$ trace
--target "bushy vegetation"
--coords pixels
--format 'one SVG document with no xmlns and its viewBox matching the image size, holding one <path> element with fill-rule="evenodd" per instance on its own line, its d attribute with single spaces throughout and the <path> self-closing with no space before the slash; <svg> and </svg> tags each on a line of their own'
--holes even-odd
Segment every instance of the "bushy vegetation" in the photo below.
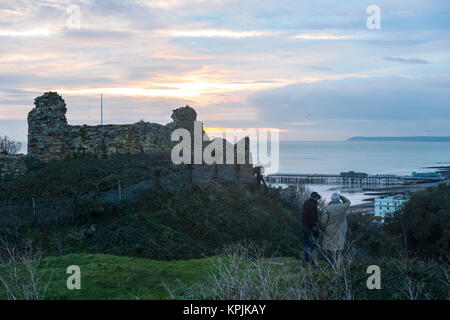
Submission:
<svg viewBox="0 0 450 320">
<path fill-rule="evenodd" d="M 9 300 L 39 300 L 44 297 L 49 283 L 51 279 L 44 279 L 48 274 L 47 270 L 40 265 L 41 259 L 40 252 L 31 249 L 21 250 L 15 245 L 0 239 L 0 298 L 3 297 Z"/>
<path fill-rule="evenodd" d="M 387 233 L 382 223 L 375 223 L 369 220 L 363 222 L 358 219 L 349 219 L 349 233 L 353 238 L 358 239 L 356 244 L 358 249 L 358 255 L 362 257 L 371 257 L 376 258 L 389 257 L 393 257 L 397 258 L 407 253 L 402 243 L 401 237 L 395 235 L 391 235 Z"/>
<path fill-rule="evenodd" d="M 228 250 L 221 256 L 212 261 L 213 268 L 207 279 L 192 285 L 188 285 L 181 283 L 170 291 L 172 298 L 181 299 L 270 300 L 367 300 L 412 300 L 435 299 L 450 299 L 449 267 L 416 259 L 410 259 L 405 257 L 376 259 L 376 261 L 364 258 L 356 258 L 351 250 L 347 250 L 332 268 L 322 260 L 317 268 L 305 268 L 301 267 L 300 261 L 290 258 L 266 258 L 260 248 L 238 246 Z M 368 275 L 366 271 L 368 266 L 376 263 L 382 271 L 380 290 L 368 290 L 366 284 Z"/>
<path fill-rule="evenodd" d="M 300 254 L 300 217 L 298 212 L 283 208 L 279 202 L 242 185 L 210 183 L 204 186 L 188 185 L 180 189 L 154 188 L 135 201 L 106 202 L 96 199 L 95 195 L 112 189 L 117 191 L 117 180 L 121 181 L 123 188 L 151 178 L 158 185 L 161 172 L 179 170 L 183 168 L 173 168 L 164 158 L 145 155 L 132 156 L 118 155 L 114 157 L 98 160 L 89 156 L 37 167 L 24 176 L 4 182 L 1 186 L 5 203 L 0 216 L 0 235 L 18 243 L 32 240 L 34 245 L 40 247 L 45 255 L 59 255 L 80 252 L 101 253 L 162 259 L 186 259 L 213 255 L 225 245 L 244 240 L 251 240 L 266 245 L 269 253 L 294 256 Z"/>
<path fill-rule="evenodd" d="M 386 219 L 385 227 L 388 234 L 392 237 L 397 239 L 403 245 L 410 255 L 431 259 L 437 259 L 444 258 L 448 260 L 448 255 L 450 251 L 450 186 L 445 184 L 416 193 L 403 209 L 390 215 Z"/>
<path fill-rule="evenodd" d="M 34 199 L 39 200 L 50 199 L 54 200 L 69 199 L 88 193 L 93 194 L 111 190 L 117 190 L 119 181 L 125 187 L 147 179 L 156 178 L 161 175 L 162 171 L 173 171 L 180 167 L 173 166 L 170 160 L 170 154 L 162 153 L 132 155 L 118 154 L 110 157 L 100 158 L 91 154 L 80 155 L 73 159 L 58 161 L 48 164 L 43 164 L 31 157 L 27 159 L 28 172 L 24 176 L 10 177 L 0 182 L 0 201 L 11 203 L 26 202 Z"/>
<path fill-rule="evenodd" d="M 396 212 L 386 216 L 384 223 L 363 222 L 359 220 L 349 219 L 349 229 L 351 234 L 359 239 L 358 246 L 360 255 L 372 257 L 397 257 L 405 255 L 414 258 L 448 262 L 450 249 L 450 186 L 440 185 L 416 193 L 404 207 Z"/>
<path fill-rule="evenodd" d="M 187 183 L 177 184 L 177 179 L 163 185 L 164 177 L 173 174 L 189 178 L 190 166 L 172 166 L 167 154 L 120 155 L 101 159 L 88 155 L 44 165 L 28 158 L 29 172 L 22 176 L 0 180 L 0 237 L 25 254 L 5 259 L 1 251 L 0 282 L 0 298 L 39 299 L 164 299 L 168 298 L 211 299 L 449 299 L 449 247 L 450 187 L 442 186 L 417 193 L 404 209 L 387 217 L 385 224 L 349 220 L 348 248 L 335 268 L 331 268 L 319 252 L 319 269 L 302 268 L 299 258 L 302 252 L 301 233 L 301 205 L 309 190 L 294 188 L 259 193 L 248 186 L 213 182 L 203 186 Z M 80 265 L 83 271 L 83 290 L 69 291 L 65 285 L 67 265 Z M 368 290 L 366 285 L 368 265 L 378 265 L 382 271 L 382 290 Z M 119 182 L 122 189 L 140 187 L 140 197 L 106 201 L 103 194 L 117 194 Z M 223 252 L 224 248 L 249 241 L 255 245 L 249 250 L 246 246 Z M 31 248 L 41 248 L 39 256 L 30 255 Z"/>
</svg>

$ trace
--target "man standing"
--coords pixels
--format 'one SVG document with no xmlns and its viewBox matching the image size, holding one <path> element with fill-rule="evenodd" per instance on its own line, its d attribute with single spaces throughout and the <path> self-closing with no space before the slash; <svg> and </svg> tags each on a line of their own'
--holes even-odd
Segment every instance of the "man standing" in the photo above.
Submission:
<svg viewBox="0 0 450 320">
<path fill-rule="evenodd" d="M 304 202 L 303 208 L 302 221 L 303 243 L 304 256 L 303 259 L 303 266 L 307 266 L 311 265 L 316 266 L 315 253 L 317 245 L 317 241 L 319 236 L 319 223 L 318 206 L 318 202 L 322 197 L 316 192 L 312 192 L 309 199 Z"/>
<path fill-rule="evenodd" d="M 331 266 L 333 266 L 337 258 L 344 248 L 347 229 L 347 220 L 346 213 L 351 204 L 351 202 L 345 197 L 337 193 L 333 193 L 330 202 L 322 214 L 320 223 L 323 237 L 322 242 L 322 248 L 326 253 L 326 257 Z"/>
</svg>

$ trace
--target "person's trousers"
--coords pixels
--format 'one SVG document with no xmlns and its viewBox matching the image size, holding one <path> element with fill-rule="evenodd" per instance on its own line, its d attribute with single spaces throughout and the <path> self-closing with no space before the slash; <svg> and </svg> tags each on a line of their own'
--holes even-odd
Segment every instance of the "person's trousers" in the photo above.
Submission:
<svg viewBox="0 0 450 320">
<path fill-rule="evenodd" d="M 317 237 L 314 236 L 313 231 L 308 227 L 304 226 L 302 227 L 303 237 L 303 263 L 304 265 L 311 264 L 315 264 L 315 252 L 317 248 Z"/>
</svg>

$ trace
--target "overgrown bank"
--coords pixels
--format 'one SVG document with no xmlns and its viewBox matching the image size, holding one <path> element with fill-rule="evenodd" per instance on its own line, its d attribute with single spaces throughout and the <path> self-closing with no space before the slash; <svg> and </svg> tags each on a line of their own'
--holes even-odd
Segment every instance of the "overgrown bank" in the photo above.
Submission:
<svg viewBox="0 0 450 320">
<path fill-rule="evenodd" d="M 226 299 L 449 299 L 448 245 L 450 188 L 443 186 L 418 193 L 404 210 L 386 218 L 386 225 L 350 223 L 348 238 L 352 241 L 339 269 L 330 268 L 319 255 L 320 268 L 316 270 L 302 269 L 301 264 L 301 203 L 307 196 L 307 190 L 292 188 L 280 198 L 273 189 L 269 194 L 258 192 L 251 186 L 213 181 L 203 185 L 191 184 L 192 167 L 186 166 L 173 166 L 165 154 L 120 155 L 101 159 L 89 156 L 43 165 L 30 161 L 28 171 L 24 176 L 0 180 L 0 236 L 25 253 L 40 247 L 44 258 L 35 270 L 49 280 L 47 289 L 43 295 L 29 294 L 25 296 L 52 299 L 158 299 L 163 298 Z M 66 267 L 73 264 L 83 267 L 83 291 L 69 291 L 66 286 Z M 234 253 L 220 257 L 223 248 L 244 241 L 266 248 L 263 255 Z M 366 285 L 368 265 L 378 265 L 381 270 L 381 290 L 368 290 Z M 1 260 L 0 275 L 19 276 L 8 272 L 27 265 L 26 260 L 13 261 Z M 0 291 L 0 299 L 6 295 L 4 287 Z"/>
<path fill-rule="evenodd" d="M 173 166 L 167 159 L 167 155 L 141 155 L 134 156 L 120 155 L 103 159 L 88 156 L 41 166 L 37 163 L 26 175 L 2 182 L 0 187 L 3 204 L 0 209 L 0 235 L 16 243 L 25 245 L 30 243 L 42 249 L 45 255 L 62 255 L 80 252 L 101 253 L 157 259 L 187 259 L 213 255 L 223 246 L 245 240 L 250 240 L 265 245 L 270 254 L 296 256 L 300 255 L 300 216 L 298 212 L 285 208 L 275 199 L 255 191 L 250 186 L 231 183 L 217 183 L 213 181 L 203 186 L 189 183 L 189 166 Z M 117 199 L 120 185 L 122 200 Z"/>
</svg>

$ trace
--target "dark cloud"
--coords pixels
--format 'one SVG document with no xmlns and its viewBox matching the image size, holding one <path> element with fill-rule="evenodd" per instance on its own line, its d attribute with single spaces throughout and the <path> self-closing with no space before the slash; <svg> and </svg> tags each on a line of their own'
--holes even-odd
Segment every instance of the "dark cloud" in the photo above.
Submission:
<svg viewBox="0 0 450 320">
<path fill-rule="evenodd" d="M 412 58 L 391 57 L 386 57 L 382 59 L 389 61 L 396 62 L 398 62 L 408 64 L 429 64 L 430 62 L 426 60 L 422 59 Z"/>
<path fill-rule="evenodd" d="M 375 77 L 373 78 L 351 78 L 334 81 L 323 81 L 306 84 L 296 84 L 276 89 L 269 90 L 257 93 L 249 98 L 249 103 L 258 108 L 260 119 L 266 121 L 277 122 L 314 121 L 328 119 L 346 120 L 351 119 L 366 119 L 371 121 L 390 120 L 400 120 L 421 121 L 425 119 L 450 119 L 450 108 L 447 107 L 450 100 L 449 79 L 426 78 L 416 79 L 409 79 L 401 77 Z"/>
</svg>

